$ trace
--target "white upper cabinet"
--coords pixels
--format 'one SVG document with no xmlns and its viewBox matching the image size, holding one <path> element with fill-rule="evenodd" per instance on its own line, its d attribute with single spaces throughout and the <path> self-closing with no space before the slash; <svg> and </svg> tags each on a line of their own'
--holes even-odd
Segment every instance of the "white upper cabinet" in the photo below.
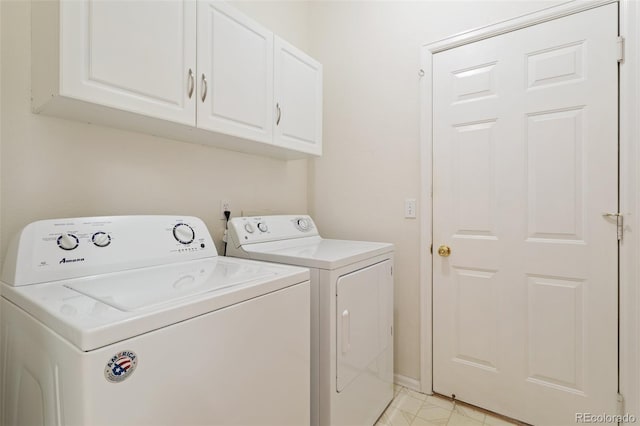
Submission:
<svg viewBox="0 0 640 426">
<path fill-rule="evenodd" d="M 275 49 L 274 72 L 275 122 L 274 143 L 282 146 L 320 156 L 322 152 L 322 65 L 300 50 L 276 36 L 275 41 Z"/>
<path fill-rule="evenodd" d="M 152 1 L 128 0 L 48 0 L 32 2 L 32 105 L 35 112 L 129 129 L 166 137 L 246 152 L 282 158 L 298 158 L 321 154 L 321 135 L 322 77 L 320 64 L 224 2 L 212 0 L 174 0 Z"/>
<path fill-rule="evenodd" d="M 60 2 L 60 15 L 59 42 L 60 50 L 58 70 L 40 63 L 52 53 L 41 50 L 49 48 L 46 44 L 55 40 L 41 40 L 37 37 L 34 46 L 34 79 L 47 80 L 60 72 L 57 88 L 54 80 L 50 86 L 50 93 L 45 93 L 45 100 L 54 94 L 184 124 L 195 125 L 195 98 L 189 95 L 195 84 L 196 60 L 196 4 L 192 1 L 165 1 L 161 2 L 85 0 Z M 56 15 L 47 15 L 47 4 L 34 6 L 34 31 L 40 31 Z M 41 105 L 33 104 L 36 110 Z"/>
<path fill-rule="evenodd" d="M 200 88 L 198 95 L 197 127 L 264 142 L 271 142 L 272 136 L 273 110 L 272 106 L 273 92 L 273 34 L 241 14 L 238 10 L 218 1 L 198 2 L 198 76 Z"/>
</svg>

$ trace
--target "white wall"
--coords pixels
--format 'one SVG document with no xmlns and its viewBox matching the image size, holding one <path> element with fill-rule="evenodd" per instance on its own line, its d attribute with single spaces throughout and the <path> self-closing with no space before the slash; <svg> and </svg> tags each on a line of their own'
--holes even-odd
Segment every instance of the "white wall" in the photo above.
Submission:
<svg viewBox="0 0 640 426">
<path fill-rule="evenodd" d="M 447 1 L 313 2 L 311 52 L 324 66 L 324 156 L 310 164 L 309 195 L 309 209 L 326 237 L 389 241 L 396 245 L 395 304 L 395 373 L 418 380 L 420 371 L 419 344 L 419 219 L 403 219 L 404 198 L 419 198 L 419 48 L 423 43 L 435 41 L 465 30 L 486 25 L 549 6 L 553 2 L 513 1 L 496 2 L 476 1 Z M 430 214 L 419 209 L 418 214 Z"/>
<path fill-rule="evenodd" d="M 23 226 L 32 221 L 45 218 L 121 214 L 188 214 L 202 217 L 217 240 L 219 250 L 224 221 L 219 219 L 219 200 L 223 198 L 231 201 L 233 215 L 240 215 L 241 211 L 307 212 L 307 160 L 287 162 L 154 137 L 136 133 L 32 114 L 30 108 L 30 1 L 2 1 L 2 127 L 0 200 L 2 198 L 0 234 L 10 238 Z M 283 1 L 269 3 L 268 8 L 263 2 L 243 2 L 237 4 L 245 13 L 299 47 L 306 50 L 309 44 L 308 17 L 308 4 Z M 0 254 L 4 257 L 9 238 L 2 238 Z"/>
</svg>

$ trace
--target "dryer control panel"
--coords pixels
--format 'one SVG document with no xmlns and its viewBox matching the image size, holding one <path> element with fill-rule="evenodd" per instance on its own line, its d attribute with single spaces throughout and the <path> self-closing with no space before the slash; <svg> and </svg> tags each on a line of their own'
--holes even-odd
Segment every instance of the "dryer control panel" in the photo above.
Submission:
<svg viewBox="0 0 640 426">
<path fill-rule="evenodd" d="M 216 256 L 217 252 L 208 230 L 201 219 L 189 216 L 111 216 L 58 219 L 38 221 L 27 225 L 12 242 L 9 248 L 3 269 L 2 279 L 5 283 L 15 286 L 94 275 Z"/>
<path fill-rule="evenodd" d="M 240 217 L 232 218 L 229 222 L 229 243 L 237 248 L 245 244 L 293 239 L 298 238 L 315 236 L 319 235 L 316 227 L 311 217 L 307 215 L 275 215 L 271 216 Z"/>
</svg>

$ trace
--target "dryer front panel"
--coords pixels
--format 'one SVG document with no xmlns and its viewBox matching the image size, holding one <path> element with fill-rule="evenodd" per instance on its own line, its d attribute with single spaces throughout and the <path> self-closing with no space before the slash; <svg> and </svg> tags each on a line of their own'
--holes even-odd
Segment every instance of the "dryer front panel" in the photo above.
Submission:
<svg viewBox="0 0 640 426">
<path fill-rule="evenodd" d="M 336 345 L 337 351 L 336 355 L 337 375 L 336 388 L 337 392 L 341 392 L 350 386 L 358 386 L 353 382 L 365 381 L 374 386 L 376 382 L 385 383 L 392 379 L 392 373 L 382 360 L 386 355 L 387 349 L 392 348 L 393 294 L 392 260 L 386 260 L 339 277 L 336 288 Z"/>
</svg>

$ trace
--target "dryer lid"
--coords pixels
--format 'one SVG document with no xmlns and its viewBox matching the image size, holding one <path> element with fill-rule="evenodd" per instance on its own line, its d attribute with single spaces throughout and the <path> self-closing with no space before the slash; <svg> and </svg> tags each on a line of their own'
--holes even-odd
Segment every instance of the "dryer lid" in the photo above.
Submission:
<svg viewBox="0 0 640 426">
<path fill-rule="evenodd" d="M 326 239 L 317 236 L 305 238 L 243 245 L 242 249 L 253 259 L 275 262 L 307 267 L 332 270 L 377 256 L 393 252 L 394 246 L 389 243 Z"/>
</svg>

